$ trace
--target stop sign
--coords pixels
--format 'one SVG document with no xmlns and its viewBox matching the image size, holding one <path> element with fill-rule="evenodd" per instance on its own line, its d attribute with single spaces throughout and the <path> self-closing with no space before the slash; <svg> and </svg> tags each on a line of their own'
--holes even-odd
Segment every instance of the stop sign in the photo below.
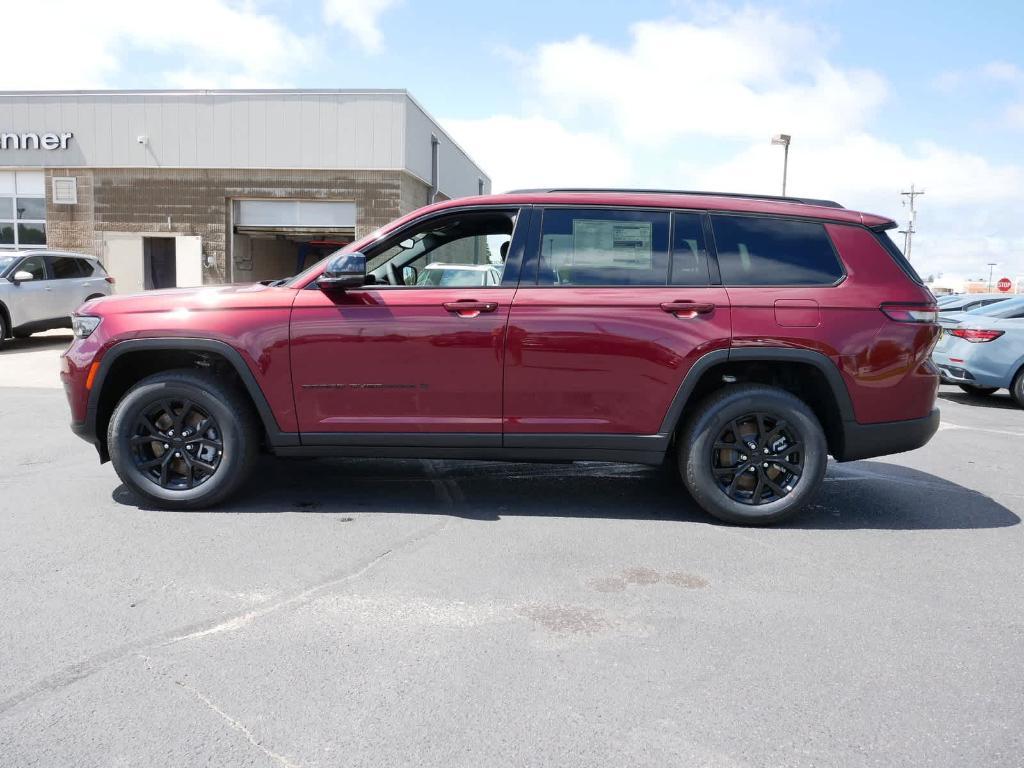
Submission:
<svg viewBox="0 0 1024 768">
<path fill-rule="evenodd" d="M 1012 286 L 1011 280 L 1007 277 L 1003 277 L 998 281 L 997 285 L 997 289 L 1001 292 L 1008 292 L 1011 290 Z"/>
</svg>

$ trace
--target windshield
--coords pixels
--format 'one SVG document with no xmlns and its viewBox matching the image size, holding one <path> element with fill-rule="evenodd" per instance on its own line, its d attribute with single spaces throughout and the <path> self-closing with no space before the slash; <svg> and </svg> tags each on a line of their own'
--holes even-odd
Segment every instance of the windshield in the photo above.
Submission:
<svg viewBox="0 0 1024 768">
<path fill-rule="evenodd" d="M 4 276 L 6 273 L 21 257 L 20 255 L 4 255 L 0 257 L 0 276 Z"/>
<path fill-rule="evenodd" d="M 975 308 L 966 312 L 967 315 L 976 316 L 974 315 L 1002 318 L 1006 318 L 1013 317 L 1024 310 L 1024 297 L 1017 297 L 1010 299 L 1004 300 L 981 307 Z"/>
</svg>

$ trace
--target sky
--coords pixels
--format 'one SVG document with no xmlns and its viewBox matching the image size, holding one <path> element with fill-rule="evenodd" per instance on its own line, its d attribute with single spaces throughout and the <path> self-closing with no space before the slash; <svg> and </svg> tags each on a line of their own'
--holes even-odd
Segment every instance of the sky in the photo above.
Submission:
<svg viewBox="0 0 1024 768">
<path fill-rule="evenodd" d="M 542 186 L 630 186 L 780 194 L 783 149 L 770 143 L 773 134 L 791 134 L 788 194 L 835 199 L 848 207 L 888 215 L 905 225 L 908 214 L 899 193 L 914 184 L 926 192 L 919 199 L 912 260 L 922 275 L 942 273 L 947 281 L 988 275 L 987 262 L 996 262 L 995 275 L 1024 276 L 1024 4 L 1013 0 L 894 2 L 815 0 L 767 3 L 630 0 L 476 2 L 457 0 L 176 0 L 172 3 L 138 0 L 40 1 L 7 4 L 4 27 L 25 33 L 5 36 L 0 51 L 0 89 L 131 88 L 403 88 L 409 90 L 491 176 L 495 190 Z"/>
</svg>

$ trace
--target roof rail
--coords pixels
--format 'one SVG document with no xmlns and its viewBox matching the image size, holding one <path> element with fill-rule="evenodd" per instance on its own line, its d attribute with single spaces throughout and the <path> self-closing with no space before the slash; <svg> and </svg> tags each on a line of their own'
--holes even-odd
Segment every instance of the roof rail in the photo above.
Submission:
<svg viewBox="0 0 1024 768">
<path fill-rule="evenodd" d="M 510 190 L 507 194 L 568 193 L 611 193 L 634 194 L 664 194 L 698 196 L 707 196 L 752 199 L 803 204 L 835 208 L 844 208 L 838 202 L 822 199 L 769 195 L 762 194 L 661 189 L 600 188 L 538 188 Z"/>
</svg>

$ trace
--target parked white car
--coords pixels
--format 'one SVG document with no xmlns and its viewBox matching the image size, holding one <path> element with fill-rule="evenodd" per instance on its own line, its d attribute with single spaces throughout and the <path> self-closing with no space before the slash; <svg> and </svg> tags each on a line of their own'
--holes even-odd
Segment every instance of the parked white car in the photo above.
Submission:
<svg viewBox="0 0 1024 768">
<path fill-rule="evenodd" d="M 71 313 L 89 298 L 111 295 L 114 281 L 96 258 L 74 253 L 42 250 L 0 252 L 0 342 L 9 337 L 24 338 L 35 332 L 57 328 L 71 328 Z"/>
<path fill-rule="evenodd" d="M 445 263 L 435 262 L 426 266 L 416 281 L 416 285 L 430 285 L 450 287 L 457 286 L 496 286 L 501 284 L 501 277 L 502 267 L 491 264 L 482 265 Z"/>
</svg>

